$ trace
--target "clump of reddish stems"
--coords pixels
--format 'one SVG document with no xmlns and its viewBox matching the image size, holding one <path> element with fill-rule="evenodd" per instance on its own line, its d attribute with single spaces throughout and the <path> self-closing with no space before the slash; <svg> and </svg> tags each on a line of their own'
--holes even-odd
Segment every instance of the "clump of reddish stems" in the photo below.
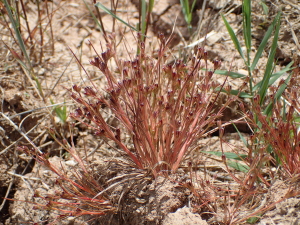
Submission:
<svg viewBox="0 0 300 225">
<path fill-rule="evenodd" d="M 81 87 L 74 85 L 71 96 L 80 106 L 70 116 L 95 130 L 95 135 L 114 142 L 131 158 L 137 168 L 152 170 L 155 177 L 159 172 L 169 171 L 176 171 L 187 153 L 197 146 L 197 142 L 215 123 L 216 119 L 220 117 L 223 110 L 235 99 L 231 99 L 214 113 L 214 104 L 220 92 L 214 93 L 218 86 L 224 87 L 225 82 L 221 85 L 217 85 L 212 79 L 214 71 L 220 67 L 220 61 L 215 61 L 213 71 L 207 69 L 207 52 L 202 48 L 195 48 L 194 56 L 185 63 L 181 60 L 177 60 L 173 63 L 167 63 L 171 55 L 168 51 L 168 43 L 163 34 L 159 34 L 160 44 L 157 60 L 153 55 L 147 55 L 145 51 L 145 43 L 138 41 L 140 52 L 134 59 L 126 60 L 118 60 L 113 39 L 107 43 L 107 50 L 93 59 L 90 63 L 99 69 L 105 76 L 107 84 L 106 94 L 100 92 L 92 82 L 93 87 L 85 86 L 81 92 Z M 106 123 L 103 117 L 103 107 L 110 109 L 119 122 L 119 127 L 112 127 Z M 122 141 L 127 134 L 130 138 L 134 147 L 131 149 Z M 108 66 L 109 60 L 114 60 L 117 66 L 116 71 L 111 71 Z M 137 40 L 141 40 L 139 33 Z M 92 126 L 87 120 L 92 121 Z"/>
<path fill-rule="evenodd" d="M 214 178 L 210 178 L 208 174 L 203 177 L 197 175 L 197 169 L 195 170 L 194 175 L 190 164 L 190 177 L 191 183 L 186 185 L 194 194 L 200 202 L 195 204 L 195 209 L 201 209 L 206 208 L 213 217 L 210 222 L 222 223 L 223 224 L 240 224 L 248 219 L 264 212 L 275 205 L 269 204 L 264 205 L 264 208 L 259 208 L 260 204 L 258 204 L 254 201 L 257 197 L 261 198 L 261 196 L 265 194 L 265 188 L 270 187 L 270 183 L 265 178 L 266 174 L 262 171 L 265 167 L 265 163 L 272 159 L 265 154 L 266 151 L 264 146 L 257 147 L 255 143 L 257 136 L 253 134 L 250 138 L 250 141 L 247 145 L 248 150 L 241 149 L 238 151 L 223 139 L 224 131 L 219 122 L 219 130 L 222 153 L 222 160 L 225 165 L 227 173 L 231 176 L 226 176 L 220 175 L 222 180 L 225 179 L 225 182 L 214 182 L 218 175 L 218 173 L 215 174 Z M 244 174 L 237 174 L 230 169 L 227 161 L 223 147 L 224 142 L 242 159 L 238 162 L 244 162 L 239 165 L 248 171 Z M 241 211 L 241 207 L 246 204 L 250 205 L 249 211 Z M 240 156 L 238 152 L 242 152 L 248 152 L 248 155 Z M 235 181 L 233 186 L 228 180 Z M 196 188 L 194 185 L 195 181 L 198 185 Z M 223 210 L 216 211 L 217 208 Z M 258 149 L 257 151 L 253 151 L 253 149 Z M 245 108 L 242 105 L 241 108 Z"/>
<path fill-rule="evenodd" d="M 261 125 L 256 125 L 258 130 L 263 134 L 263 137 L 266 143 L 271 145 L 272 149 L 279 161 L 286 175 L 291 178 L 295 176 L 300 174 L 300 141 L 299 124 L 294 114 L 300 112 L 299 107 L 297 89 L 292 89 L 290 94 L 284 94 L 285 98 L 289 101 L 286 102 L 291 102 L 291 105 L 286 104 L 284 108 L 282 101 L 275 99 L 275 94 L 278 90 L 274 90 L 274 94 L 270 96 L 273 104 L 273 109 L 271 115 L 267 117 L 263 112 L 261 108 L 258 103 L 260 97 L 258 96 L 254 98 L 254 111 Z"/>
<path fill-rule="evenodd" d="M 34 209 L 41 210 L 54 211 L 58 212 L 57 218 L 52 218 L 54 221 L 50 224 L 55 224 L 56 222 L 69 217 L 78 217 L 86 215 L 92 216 L 92 220 L 109 212 L 114 212 L 115 210 L 108 198 L 103 195 L 99 195 L 104 189 L 94 178 L 90 170 L 86 166 L 84 162 L 76 150 L 73 144 L 70 146 L 65 139 L 62 143 L 57 140 L 52 129 L 51 128 L 50 134 L 65 150 L 71 154 L 73 159 L 75 159 L 80 169 L 81 170 L 74 170 L 74 172 L 66 171 L 62 165 L 60 169 L 53 165 L 49 160 L 49 154 L 39 152 L 37 149 L 30 149 L 25 146 L 19 148 L 20 150 L 33 157 L 40 165 L 44 166 L 59 176 L 58 177 L 55 183 L 61 187 L 61 191 L 57 191 L 53 194 L 44 196 L 36 191 L 33 197 L 42 199 L 46 202 L 44 203 L 29 202 L 35 205 Z"/>
</svg>

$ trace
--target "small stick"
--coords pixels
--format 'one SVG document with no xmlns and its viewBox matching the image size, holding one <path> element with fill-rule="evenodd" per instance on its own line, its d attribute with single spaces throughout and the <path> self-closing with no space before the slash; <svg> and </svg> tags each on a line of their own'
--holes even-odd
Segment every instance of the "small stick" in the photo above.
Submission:
<svg viewBox="0 0 300 225">
<path fill-rule="evenodd" d="M 29 139 L 25 133 L 18 128 L 12 120 L 9 120 L 11 119 L 4 114 L 5 113 L 0 112 L 0 113 L 14 128 L 16 130 L 31 144 L 35 149 L 39 151 L 40 154 L 42 154 L 42 151 Z"/>
<path fill-rule="evenodd" d="M 21 137 L 17 140 L 13 142 L 13 143 L 8 146 L 3 150 L 0 152 L 0 155 L 4 154 L 4 153 L 19 141 L 23 138 L 23 136 Z M 27 136 L 29 133 L 30 133 L 40 124 L 48 117 L 46 115 L 40 122 L 26 133 Z"/>
<path fill-rule="evenodd" d="M 4 198 L 2 203 L 0 207 L 0 212 L 2 210 L 6 202 L 6 200 L 10 192 L 10 190 L 13 184 L 14 180 L 14 178 L 11 179 L 13 180 L 11 180 L 7 190 Z"/>
</svg>

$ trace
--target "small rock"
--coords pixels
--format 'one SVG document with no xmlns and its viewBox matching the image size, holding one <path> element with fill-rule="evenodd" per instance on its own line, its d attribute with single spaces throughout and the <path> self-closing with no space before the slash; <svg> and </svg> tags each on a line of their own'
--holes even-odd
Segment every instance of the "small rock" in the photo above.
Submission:
<svg viewBox="0 0 300 225">
<path fill-rule="evenodd" d="M 175 212 L 173 213 L 169 213 L 164 220 L 162 224 L 165 225 L 208 225 L 208 223 L 204 220 L 202 220 L 201 216 L 197 214 L 192 213 L 189 208 L 185 206 L 186 207 L 180 208 Z"/>
</svg>

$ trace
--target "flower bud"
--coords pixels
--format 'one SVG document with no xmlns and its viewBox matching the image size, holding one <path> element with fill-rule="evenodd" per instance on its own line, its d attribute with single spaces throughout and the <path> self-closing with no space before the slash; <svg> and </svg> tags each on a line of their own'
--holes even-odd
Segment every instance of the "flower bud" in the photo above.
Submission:
<svg viewBox="0 0 300 225">
<path fill-rule="evenodd" d="M 260 96 L 258 95 L 256 95 L 253 99 L 255 104 L 258 104 L 259 105 Z"/>
<path fill-rule="evenodd" d="M 211 79 L 213 75 L 213 71 L 208 71 L 207 75 L 209 76 L 207 77 L 209 81 Z"/>
<path fill-rule="evenodd" d="M 94 60 L 91 60 L 90 63 L 92 65 L 99 68 L 100 67 L 101 59 L 100 61 L 99 57 L 95 57 Z"/>
<path fill-rule="evenodd" d="M 85 87 L 84 90 L 84 94 L 87 96 L 91 96 L 95 97 L 96 96 L 96 92 L 92 89 L 94 88 L 89 87 Z"/>
<path fill-rule="evenodd" d="M 78 117 L 82 117 L 84 115 L 81 109 L 82 108 L 77 108 L 75 111 L 75 116 Z"/>
<path fill-rule="evenodd" d="M 77 92 L 78 93 L 81 91 L 81 87 L 76 85 L 77 84 L 73 85 L 73 90 Z"/>
<path fill-rule="evenodd" d="M 220 68 L 221 66 L 221 61 L 215 60 L 214 63 L 214 70 L 216 70 Z"/>
<path fill-rule="evenodd" d="M 93 118 L 92 114 L 89 112 L 86 114 L 86 118 L 90 120 L 94 119 Z"/>
<path fill-rule="evenodd" d="M 118 129 L 117 127 L 116 132 L 115 138 L 120 142 L 121 140 L 121 132 L 119 128 Z"/>
</svg>

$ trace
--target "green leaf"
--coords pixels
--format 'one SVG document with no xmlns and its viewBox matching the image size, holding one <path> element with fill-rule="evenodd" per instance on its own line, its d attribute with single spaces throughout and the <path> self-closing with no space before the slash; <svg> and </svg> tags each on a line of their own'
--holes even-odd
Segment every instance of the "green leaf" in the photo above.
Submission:
<svg viewBox="0 0 300 225">
<path fill-rule="evenodd" d="M 293 61 L 287 65 L 284 69 L 280 70 L 280 71 L 273 74 L 272 75 L 269 81 L 268 86 L 268 87 L 274 83 L 275 83 L 275 81 L 281 77 L 285 72 L 292 70 L 291 66 L 292 66 L 294 62 Z M 259 82 L 254 86 L 253 91 L 256 91 L 261 85 L 262 81 Z"/>
<path fill-rule="evenodd" d="M 249 171 L 249 167 L 247 165 L 243 165 L 237 162 L 236 162 L 229 160 L 228 159 L 230 159 L 242 161 L 241 157 L 242 158 L 244 159 L 248 156 L 243 154 L 242 155 L 238 155 L 234 153 L 224 153 L 225 157 L 226 155 L 227 160 L 227 164 L 228 166 L 240 171 L 243 172 L 247 173 Z M 201 152 L 209 154 L 219 156 L 217 157 L 222 157 L 222 152 L 206 151 L 201 151 Z"/>
<path fill-rule="evenodd" d="M 186 0 L 180 0 L 180 2 L 182 9 L 183 14 L 186 22 L 189 24 L 188 21 L 188 8 L 186 6 Z"/>
<path fill-rule="evenodd" d="M 286 67 L 278 72 L 275 73 L 271 76 L 275 76 L 279 74 L 281 75 L 285 72 L 287 72 L 295 68 L 296 67 L 291 67 L 294 63 L 294 61 L 291 61 Z"/>
<path fill-rule="evenodd" d="M 150 14 L 152 12 L 154 4 L 154 0 L 150 0 L 149 3 L 149 9 L 148 7 Z"/>
<path fill-rule="evenodd" d="M 281 12 L 279 12 L 279 17 L 276 28 L 275 33 L 273 40 L 272 46 L 271 47 L 271 51 L 269 55 L 267 65 L 265 71 L 264 77 L 259 91 L 260 97 L 260 105 L 262 105 L 266 95 L 270 78 L 273 65 L 273 61 L 274 61 L 277 44 L 279 33 L 280 24 L 281 20 Z"/>
<path fill-rule="evenodd" d="M 192 14 L 190 14 L 192 13 L 188 14 L 188 24 L 190 25 L 192 18 Z"/>
<path fill-rule="evenodd" d="M 252 72 L 255 68 L 259 60 L 266 45 L 269 39 L 272 34 L 272 30 L 273 31 L 276 24 L 280 15 L 279 13 L 278 13 L 271 25 L 269 27 L 258 49 L 255 56 L 250 69 L 251 69 Z"/>
<path fill-rule="evenodd" d="M 134 30 L 138 32 L 138 30 L 132 26 L 130 25 L 126 22 L 120 18 L 118 17 L 107 8 L 99 2 L 98 2 L 94 5 L 96 6 L 104 11 L 108 14 L 110 15 L 121 22 L 125 25 Z"/>
<path fill-rule="evenodd" d="M 98 26 L 102 34 L 105 34 L 103 32 L 103 28 L 102 27 L 98 21 L 98 20 L 88 5 L 85 0 L 83 0 L 83 1 L 88 9 L 90 13 L 94 20 L 94 21 Z"/>
<path fill-rule="evenodd" d="M 215 70 L 214 74 L 224 75 L 226 76 L 228 75 L 229 77 L 236 78 L 246 78 L 247 76 L 243 74 L 238 73 L 224 70 Z M 201 69 L 204 70 L 206 69 Z"/>
<path fill-rule="evenodd" d="M 237 162 L 232 161 L 228 160 L 227 163 L 228 166 L 233 168 L 239 171 L 246 173 L 248 172 L 250 168 L 246 165 L 243 165 Z"/>
<path fill-rule="evenodd" d="M 241 134 L 233 122 L 232 124 L 236 130 L 239 135 L 239 136 L 243 142 L 246 147 L 248 148 L 249 146 L 246 140 Z"/>
<path fill-rule="evenodd" d="M 247 221 L 248 223 L 253 224 L 257 222 L 259 222 L 257 221 L 261 218 L 259 217 L 263 214 L 259 214 L 258 217 L 252 217 L 247 219 Z"/>
<path fill-rule="evenodd" d="M 19 44 L 22 51 L 25 56 L 27 61 L 30 66 L 31 69 L 32 67 L 31 62 L 27 53 L 23 39 L 18 28 L 19 27 L 18 22 L 18 20 L 15 20 L 13 16 L 12 12 L 8 3 L 7 0 L 4 0 L 5 7 L 7 11 L 12 25 L 17 37 L 18 41 Z"/>
<path fill-rule="evenodd" d="M 140 1 L 142 2 L 141 11 L 142 15 L 142 19 L 141 24 L 142 22 L 141 26 L 142 24 L 142 34 L 146 35 L 145 34 L 146 24 L 146 1 L 144 0 Z"/>
<path fill-rule="evenodd" d="M 242 161 L 242 159 L 244 159 L 248 156 L 244 154 L 238 155 L 235 153 L 230 153 L 226 152 L 224 153 L 227 159 L 232 159 Z M 208 151 L 201 151 L 201 152 L 209 154 L 219 156 L 217 157 L 222 157 L 222 152 Z"/>
<path fill-rule="evenodd" d="M 239 97 L 244 98 L 252 98 L 253 96 L 245 92 L 240 92 L 240 95 L 238 90 L 232 90 L 231 89 L 230 94 L 233 95 L 237 96 L 239 93 Z M 228 94 L 226 90 L 223 88 L 221 91 L 221 92 L 226 93 Z M 217 87 L 215 90 L 217 93 L 220 89 L 220 87 Z"/>
<path fill-rule="evenodd" d="M 54 106 L 53 109 L 53 111 L 54 109 L 57 116 L 63 124 L 65 124 L 67 117 L 67 112 L 65 103 L 65 99 L 64 101 L 64 105 L 62 110 L 59 106 Z M 50 97 L 50 102 L 51 102 L 53 106 L 54 104 L 54 103 L 52 99 Z"/>
<path fill-rule="evenodd" d="M 191 12 L 192 13 L 194 9 L 196 1 L 197 0 L 194 0 L 192 5 L 190 13 Z"/>
<path fill-rule="evenodd" d="M 245 43 L 247 50 L 247 55 L 249 56 L 250 53 L 251 49 L 251 0 L 244 0 L 243 3 L 243 30 Z M 250 62 L 250 60 L 248 63 L 249 66 Z M 249 57 L 248 56 L 248 61 L 249 59 Z"/>
<path fill-rule="evenodd" d="M 248 66 L 248 64 L 244 56 L 239 42 L 233 30 L 227 21 L 223 14 L 221 14 L 226 27 L 231 38 L 235 46 L 235 47 L 239 53 L 240 55 L 243 59 L 246 65 Z"/>
<path fill-rule="evenodd" d="M 63 120 L 64 124 L 65 123 L 67 118 L 67 110 L 66 103 L 65 105 L 64 103 L 62 114 L 63 114 L 63 118 L 62 116 Z M 64 102 L 65 103 L 65 99 Z"/>
<path fill-rule="evenodd" d="M 264 1 L 261 1 L 260 4 L 261 5 L 266 16 L 268 16 L 269 9 L 268 8 Z"/>
<path fill-rule="evenodd" d="M 44 96 L 42 88 L 39 81 L 38 81 L 37 77 L 34 76 L 33 78 L 35 81 L 37 85 L 39 91 L 43 98 L 44 98 Z"/>
<path fill-rule="evenodd" d="M 291 77 L 292 74 L 292 72 L 286 80 L 285 83 L 281 85 L 281 86 L 276 93 L 275 96 L 276 101 L 279 100 L 279 99 L 281 96 L 283 92 L 286 88 L 287 87 L 287 83 L 288 83 Z M 268 116 L 272 113 L 273 105 L 272 101 L 270 104 L 269 102 L 269 104 L 264 111 L 264 114 Z"/>
</svg>

